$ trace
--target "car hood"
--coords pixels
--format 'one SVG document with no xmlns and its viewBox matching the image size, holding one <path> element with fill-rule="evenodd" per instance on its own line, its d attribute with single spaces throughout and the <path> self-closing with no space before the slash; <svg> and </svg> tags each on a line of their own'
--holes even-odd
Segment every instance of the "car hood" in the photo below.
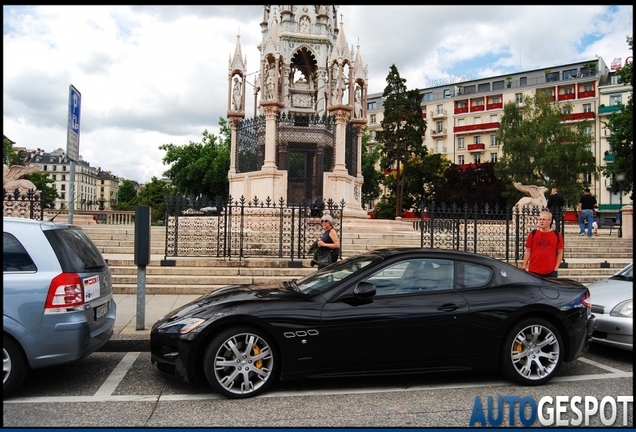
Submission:
<svg viewBox="0 0 636 432">
<path fill-rule="evenodd" d="M 296 299 L 307 296 L 287 287 L 282 283 L 275 283 L 273 284 L 233 285 L 216 289 L 172 311 L 160 319 L 161 322 L 168 320 L 172 320 L 192 315 L 197 314 L 203 310 L 208 310 L 211 306 L 232 305 L 243 304 L 252 302 L 273 301 L 277 301 L 295 298 Z"/>
<path fill-rule="evenodd" d="M 632 298 L 632 293 L 633 283 L 629 281 L 608 279 L 588 285 L 588 289 L 590 292 L 590 301 L 594 304 L 610 305 L 615 304 L 627 299 Z"/>
</svg>

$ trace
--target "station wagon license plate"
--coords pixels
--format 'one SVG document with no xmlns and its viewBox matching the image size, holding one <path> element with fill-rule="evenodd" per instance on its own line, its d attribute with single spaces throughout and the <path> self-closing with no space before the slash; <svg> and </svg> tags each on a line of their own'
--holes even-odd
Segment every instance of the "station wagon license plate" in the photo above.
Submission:
<svg viewBox="0 0 636 432">
<path fill-rule="evenodd" d="M 99 319 L 107 314 L 109 309 L 109 304 L 108 302 L 99 306 L 95 309 L 95 320 L 99 320 Z"/>
</svg>

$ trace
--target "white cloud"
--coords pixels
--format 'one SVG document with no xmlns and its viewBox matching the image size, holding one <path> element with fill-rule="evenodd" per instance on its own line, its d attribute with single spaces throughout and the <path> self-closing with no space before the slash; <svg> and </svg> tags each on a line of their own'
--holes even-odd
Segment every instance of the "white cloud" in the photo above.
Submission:
<svg viewBox="0 0 636 432">
<path fill-rule="evenodd" d="M 201 133 L 206 129 L 218 135 L 218 118 L 227 116 L 228 62 L 239 34 L 248 72 L 256 72 L 260 59 L 257 46 L 261 41 L 262 6 L 3 6 L 3 133 L 20 146 L 53 150 L 66 147 L 66 124 L 69 85 L 73 84 L 82 94 L 80 153 L 85 161 L 122 177 L 146 183 L 153 176 L 160 177 L 167 167 L 160 162 L 165 153 L 157 148 L 164 143 L 184 144 L 201 141 Z M 486 76 L 539 68 L 601 57 L 609 64 L 613 58 L 630 56 L 625 37 L 632 35 L 633 6 L 584 6 L 341 6 L 339 10 L 349 46 L 360 45 L 363 62 L 369 67 L 369 91 L 376 94 L 383 91 L 390 66 L 394 63 L 410 88 L 424 88 L 430 80 L 461 75 Z M 253 98 L 247 97 L 247 114 L 253 113 Z"/>
</svg>

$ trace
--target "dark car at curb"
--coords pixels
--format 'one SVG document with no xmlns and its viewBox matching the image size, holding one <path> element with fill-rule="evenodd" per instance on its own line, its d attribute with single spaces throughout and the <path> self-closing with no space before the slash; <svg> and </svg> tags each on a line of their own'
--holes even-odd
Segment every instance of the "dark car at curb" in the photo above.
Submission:
<svg viewBox="0 0 636 432">
<path fill-rule="evenodd" d="M 510 380 L 525 385 L 541 385 L 553 378 L 562 363 L 576 360 L 588 346 L 594 323 L 586 286 L 572 280 L 539 278 L 507 263 L 478 254 L 436 249 L 399 248 L 372 251 L 342 260 L 299 280 L 291 280 L 280 284 L 238 285 L 219 288 L 169 313 L 156 322 L 151 329 L 151 362 L 161 370 L 188 382 L 208 382 L 215 391 L 229 398 L 244 398 L 262 394 L 274 381 L 322 377 L 380 375 L 478 369 L 498 369 Z"/>
<path fill-rule="evenodd" d="M 10 217 L 4 217 L 3 222 L 3 397 L 7 397 L 19 387 L 31 370 L 73 362 L 94 352 L 106 344 L 113 335 L 116 315 L 116 306 L 112 294 L 112 279 L 110 269 L 100 252 L 81 227 L 70 224 Z"/>
</svg>

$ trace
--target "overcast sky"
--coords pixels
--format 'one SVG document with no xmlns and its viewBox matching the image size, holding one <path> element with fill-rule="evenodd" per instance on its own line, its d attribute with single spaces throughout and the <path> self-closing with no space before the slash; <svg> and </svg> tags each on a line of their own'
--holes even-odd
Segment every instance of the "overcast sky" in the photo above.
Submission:
<svg viewBox="0 0 636 432">
<path fill-rule="evenodd" d="M 161 175 L 168 167 L 161 162 L 165 154 L 158 146 L 168 143 L 182 145 L 200 141 L 204 129 L 218 135 L 218 119 L 227 115 L 228 61 L 234 51 L 238 33 L 249 73 L 257 72 L 260 59 L 257 45 L 261 40 L 262 6 L 3 6 L 3 133 L 18 146 L 50 152 L 58 148 L 66 149 L 69 85 L 73 85 L 82 95 L 79 153 L 86 162 L 121 177 L 143 183 Z M 433 81 L 457 77 L 479 78 L 541 68 L 602 57 L 609 67 L 614 58 L 632 56 L 625 39 L 633 33 L 633 6 L 341 6 L 339 12 L 349 46 L 360 46 L 363 62 L 368 66 L 369 93 L 382 93 L 390 66 L 394 63 L 409 89 L 429 87 Z M 254 113 L 246 99 L 248 118 Z M 255 75 L 249 75 L 247 81 L 253 83 Z"/>
</svg>

